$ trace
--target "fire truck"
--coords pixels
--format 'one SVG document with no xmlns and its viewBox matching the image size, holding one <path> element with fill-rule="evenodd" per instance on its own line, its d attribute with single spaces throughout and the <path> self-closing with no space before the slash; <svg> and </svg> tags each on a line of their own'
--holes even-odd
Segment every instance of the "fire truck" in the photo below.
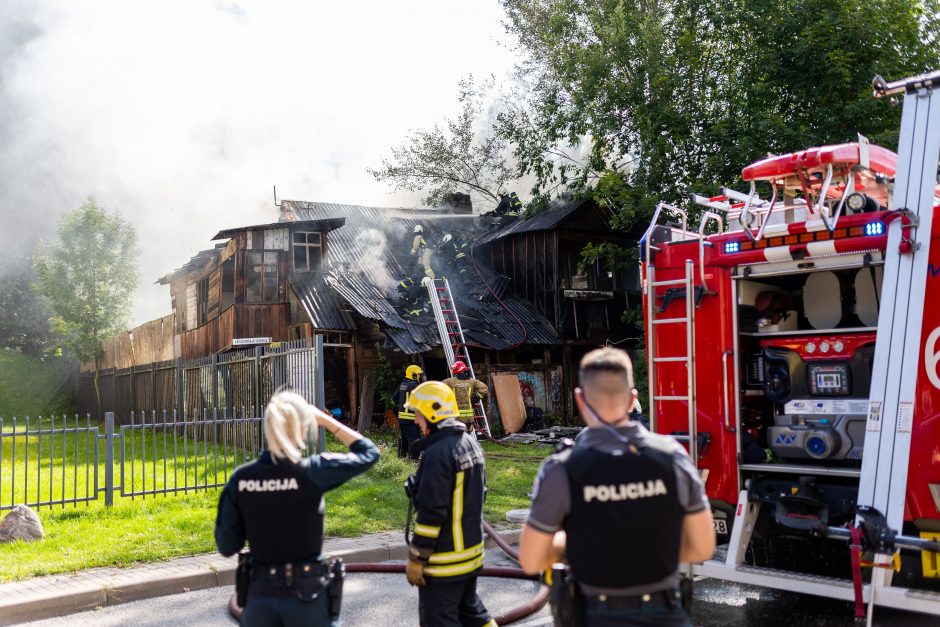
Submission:
<svg viewBox="0 0 940 627">
<path fill-rule="evenodd" d="M 686 443 L 705 483 L 713 508 L 719 548 L 712 560 L 689 567 L 691 574 L 857 602 L 855 615 L 879 605 L 940 615 L 940 562 L 940 320 L 940 226 L 933 219 L 938 203 L 938 159 L 940 152 L 940 72 L 890 83 L 875 78 L 875 94 L 904 101 L 898 154 L 865 140 L 769 157 L 742 169 L 748 192 L 723 188 L 719 197 L 692 196 L 688 210 L 661 202 L 641 243 L 651 429 Z"/>
</svg>

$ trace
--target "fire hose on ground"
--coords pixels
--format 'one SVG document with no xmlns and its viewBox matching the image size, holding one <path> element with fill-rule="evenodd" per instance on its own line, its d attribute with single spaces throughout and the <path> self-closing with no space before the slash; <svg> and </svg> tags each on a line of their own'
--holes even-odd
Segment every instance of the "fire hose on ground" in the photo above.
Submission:
<svg viewBox="0 0 940 627">
<path fill-rule="evenodd" d="M 550 592 L 548 587 L 542 583 L 534 596 L 529 601 L 493 618 L 498 625 L 508 625 L 534 614 L 542 609 L 548 601 Z M 405 573 L 406 564 L 372 563 L 349 563 L 345 565 L 347 573 L 372 573 L 401 574 Z M 539 577 L 526 574 L 521 568 L 499 567 L 484 567 L 479 572 L 479 576 L 536 581 Z M 502 538 L 496 530 L 484 520 L 483 525 L 484 531 L 490 538 L 508 557 L 518 562 L 518 552 Z M 239 619 L 243 609 L 237 605 L 235 593 L 229 599 L 229 611 L 234 618 Z"/>
</svg>

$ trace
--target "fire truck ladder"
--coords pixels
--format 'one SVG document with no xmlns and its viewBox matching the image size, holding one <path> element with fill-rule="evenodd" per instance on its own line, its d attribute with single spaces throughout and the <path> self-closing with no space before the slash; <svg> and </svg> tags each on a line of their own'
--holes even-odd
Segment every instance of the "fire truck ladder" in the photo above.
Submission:
<svg viewBox="0 0 940 627">
<path fill-rule="evenodd" d="M 646 278 L 647 302 L 647 345 L 648 377 L 650 388 L 649 406 L 650 426 L 652 431 L 657 432 L 658 404 L 662 402 L 683 402 L 687 405 L 689 429 L 688 434 L 688 445 L 690 457 L 698 465 L 698 442 L 696 420 L 695 331 L 694 315 L 696 303 L 696 291 L 693 260 L 687 260 L 685 266 L 685 278 L 656 281 L 653 260 L 653 251 L 661 250 L 652 242 L 659 216 L 663 208 L 682 217 L 682 238 L 700 238 L 699 234 L 688 231 L 686 211 L 661 202 L 655 211 L 650 228 L 644 237 L 647 274 Z M 685 324 L 686 334 L 686 354 L 665 356 L 659 353 L 655 330 L 658 325 Z M 686 394 L 657 394 L 658 382 L 658 365 L 665 363 L 686 363 Z M 685 316 L 657 317 L 657 313 L 664 313 L 670 300 L 665 299 L 662 308 L 657 306 L 656 288 L 677 289 L 680 285 L 684 288 L 681 294 L 685 301 Z"/>
<path fill-rule="evenodd" d="M 858 500 L 859 505 L 869 505 L 885 513 L 889 527 L 899 530 L 903 525 L 917 384 L 939 386 L 935 356 L 931 356 L 940 329 L 923 329 L 925 296 L 934 212 L 937 167 L 940 150 L 940 94 L 935 88 L 940 80 L 940 73 L 890 84 L 875 79 L 876 95 L 904 94 L 893 204 L 898 210 L 889 227 L 879 320 Z M 884 568 L 873 574 L 873 596 L 885 597 L 893 592 L 884 586 L 891 585 Z M 920 363 L 926 360 L 927 381 L 917 381 Z M 926 338 L 926 355 L 922 353 L 922 333 Z"/>
<path fill-rule="evenodd" d="M 466 364 L 472 378 L 476 379 L 463 331 L 448 282 L 446 278 L 433 279 L 425 278 L 422 283 L 428 291 L 431 304 L 449 370 L 452 368 L 455 361 L 459 359 Z M 474 420 L 474 428 L 481 430 L 487 437 L 491 436 L 490 429 L 484 405 L 481 400 L 475 400 L 473 404 L 475 411 Z M 482 429 L 476 425 L 478 418 L 482 424 Z"/>
</svg>

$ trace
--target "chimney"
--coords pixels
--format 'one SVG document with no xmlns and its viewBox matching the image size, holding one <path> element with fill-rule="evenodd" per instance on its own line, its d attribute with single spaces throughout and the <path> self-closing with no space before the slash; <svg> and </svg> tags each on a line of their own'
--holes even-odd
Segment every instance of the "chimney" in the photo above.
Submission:
<svg viewBox="0 0 940 627">
<path fill-rule="evenodd" d="M 468 214 L 472 214 L 473 209 L 470 194 L 455 192 L 444 197 L 445 207 L 450 208 L 453 213 Z"/>
</svg>

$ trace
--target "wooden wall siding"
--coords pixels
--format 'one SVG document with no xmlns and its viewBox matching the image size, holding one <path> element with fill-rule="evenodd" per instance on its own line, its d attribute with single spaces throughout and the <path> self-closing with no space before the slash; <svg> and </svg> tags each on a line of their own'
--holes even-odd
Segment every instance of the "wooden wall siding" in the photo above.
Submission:
<svg viewBox="0 0 940 627">
<path fill-rule="evenodd" d="M 125 368 L 173 359 L 175 356 L 173 339 L 174 335 L 174 315 L 170 315 L 150 321 L 106 340 L 103 344 L 103 354 L 99 361 L 100 369 Z M 91 361 L 81 365 L 81 371 L 94 370 L 94 365 Z"/>
<path fill-rule="evenodd" d="M 198 300 L 198 283 L 194 283 L 187 286 L 185 302 L 186 302 L 185 315 L 186 324 L 185 329 L 189 330 L 197 328 Z"/>
<path fill-rule="evenodd" d="M 221 285 L 221 267 L 210 274 L 208 280 L 207 309 L 207 319 L 211 319 L 219 315 L 220 311 Z"/>
<path fill-rule="evenodd" d="M 289 251 L 290 241 L 290 231 L 286 228 L 281 229 L 269 229 L 264 231 L 264 249 L 269 250 L 276 250 Z"/>
<path fill-rule="evenodd" d="M 234 338 L 261 337 L 271 337 L 273 341 L 286 341 L 289 318 L 289 303 L 279 303 L 277 304 L 247 304 L 235 305 L 226 309 L 220 316 L 197 328 L 180 334 L 180 357 L 185 360 L 212 355 L 230 347 Z"/>
<path fill-rule="evenodd" d="M 102 418 L 104 411 L 115 411 L 119 424 L 128 424 L 131 420 L 131 412 L 135 413 L 135 421 L 140 422 L 142 412 L 148 422 L 152 421 L 154 411 L 158 412 L 157 421 L 161 421 L 163 410 L 172 410 L 177 404 L 177 369 L 176 361 L 169 361 L 122 369 L 113 368 L 101 371 L 99 381 L 101 404 L 97 403 L 94 390 L 94 373 L 89 370 L 80 374 L 78 404 L 81 412 L 91 414 L 93 418 Z"/>
</svg>

